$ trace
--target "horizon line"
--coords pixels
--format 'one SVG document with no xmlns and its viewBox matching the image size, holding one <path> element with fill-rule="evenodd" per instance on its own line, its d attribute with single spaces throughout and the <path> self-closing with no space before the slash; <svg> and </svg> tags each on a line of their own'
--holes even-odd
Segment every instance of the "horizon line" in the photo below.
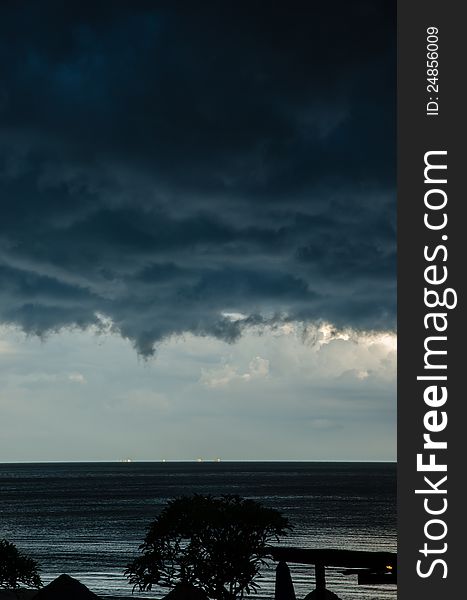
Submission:
<svg viewBox="0 0 467 600">
<path fill-rule="evenodd" d="M 84 460 L 76 459 L 71 460 L 14 460 L 0 461 L 0 464 L 101 464 L 105 463 L 120 464 L 149 463 L 165 464 L 170 463 L 185 463 L 202 464 L 211 463 L 215 464 L 230 463 L 392 463 L 397 464 L 397 459 L 356 459 L 352 460 L 346 459 L 219 459 L 204 459 L 200 460 L 196 459 L 109 459 L 88 459 Z"/>
</svg>

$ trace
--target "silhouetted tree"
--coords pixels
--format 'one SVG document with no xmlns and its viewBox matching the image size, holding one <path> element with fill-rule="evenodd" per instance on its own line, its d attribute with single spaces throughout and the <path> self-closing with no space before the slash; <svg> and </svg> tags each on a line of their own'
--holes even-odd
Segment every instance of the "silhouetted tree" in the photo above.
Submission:
<svg viewBox="0 0 467 600">
<path fill-rule="evenodd" d="M 31 558 L 20 553 L 16 546 L 12 543 L 4 539 L 0 540 L 0 588 L 15 589 L 22 585 L 36 588 L 42 585 L 37 562 Z"/>
<path fill-rule="evenodd" d="M 268 556 L 268 543 L 289 530 L 288 520 L 275 509 L 267 508 L 255 501 L 243 499 L 238 496 L 209 496 L 195 495 L 171 500 L 151 525 L 144 542 L 140 547 L 143 554 L 129 565 L 125 573 L 134 589 L 149 590 L 155 585 L 172 587 L 180 583 L 193 585 L 201 589 L 211 598 L 218 600 L 232 600 L 256 590 L 260 586 L 254 581 Z"/>
</svg>

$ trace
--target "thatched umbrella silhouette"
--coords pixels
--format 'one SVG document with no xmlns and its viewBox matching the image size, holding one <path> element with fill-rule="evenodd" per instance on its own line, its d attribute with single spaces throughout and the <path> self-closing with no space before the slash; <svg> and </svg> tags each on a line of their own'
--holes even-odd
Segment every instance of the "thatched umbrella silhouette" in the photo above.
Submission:
<svg viewBox="0 0 467 600">
<path fill-rule="evenodd" d="M 34 598 L 34 600 L 62 600 L 66 597 L 66 600 L 101 600 L 98 596 L 92 592 L 83 584 L 76 579 L 66 574 L 62 574 L 49 584 L 40 590 Z"/>
</svg>

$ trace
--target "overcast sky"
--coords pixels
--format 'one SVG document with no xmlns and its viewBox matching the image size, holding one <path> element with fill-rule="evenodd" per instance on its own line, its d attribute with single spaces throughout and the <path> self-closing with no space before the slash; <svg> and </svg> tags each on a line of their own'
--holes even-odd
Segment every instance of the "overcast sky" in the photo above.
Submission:
<svg viewBox="0 0 467 600">
<path fill-rule="evenodd" d="M 385 1 L 321 2 L 50 2 L 2 2 L 0 24 L 0 292 L 0 460 L 183 459 L 395 459 L 395 5 Z"/>
</svg>

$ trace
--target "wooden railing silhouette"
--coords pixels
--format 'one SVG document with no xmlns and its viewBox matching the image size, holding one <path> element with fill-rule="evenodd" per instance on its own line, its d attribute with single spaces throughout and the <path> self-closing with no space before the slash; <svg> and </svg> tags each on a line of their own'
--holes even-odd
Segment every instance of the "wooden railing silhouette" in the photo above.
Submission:
<svg viewBox="0 0 467 600">
<path fill-rule="evenodd" d="M 314 565 L 315 569 L 315 592 L 312 597 L 318 600 L 326 600 L 327 596 L 325 572 L 326 567 L 341 567 L 345 575 L 358 575 L 358 585 L 370 584 L 375 585 L 397 584 L 397 554 L 389 552 L 376 552 L 333 549 L 307 549 L 291 547 L 272 547 L 271 552 L 272 558 L 279 563 L 276 570 L 275 600 L 295 600 L 295 592 L 287 563 L 294 563 Z"/>
</svg>

